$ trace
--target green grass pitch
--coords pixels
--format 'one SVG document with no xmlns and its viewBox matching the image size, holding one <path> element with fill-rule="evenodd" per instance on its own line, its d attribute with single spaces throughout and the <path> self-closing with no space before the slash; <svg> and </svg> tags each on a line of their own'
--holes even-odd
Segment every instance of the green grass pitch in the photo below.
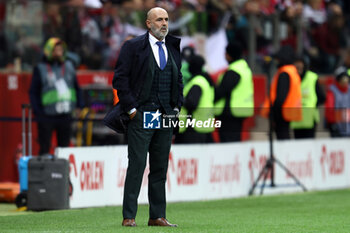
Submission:
<svg viewBox="0 0 350 233">
<path fill-rule="evenodd" d="M 120 206 L 112 207 L 77 209 L 58 211 L 32 212 L 16 212 L 14 204 L 0 204 L 0 232 L 96 232 L 176 232 L 180 233 L 185 232 L 195 233 L 252 232 L 256 233 L 269 232 L 294 232 L 298 233 L 305 232 L 328 232 L 332 233 L 339 232 L 350 233 L 350 189 L 340 190 L 280 195 L 270 195 L 212 201 L 177 203 L 168 204 L 167 211 L 167 217 L 170 222 L 178 224 L 178 228 L 148 227 L 148 205 L 140 205 L 136 221 L 138 226 L 134 228 L 121 227 L 122 215 Z"/>
</svg>

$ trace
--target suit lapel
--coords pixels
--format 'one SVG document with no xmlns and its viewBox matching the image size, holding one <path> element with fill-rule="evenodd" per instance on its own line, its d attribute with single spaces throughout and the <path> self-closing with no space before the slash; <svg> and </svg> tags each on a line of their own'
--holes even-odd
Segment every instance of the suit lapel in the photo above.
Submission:
<svg viewBox="0 0 350 233">
<path fill-rule="evenodd" d="M 139 63 L 142 71 L 143 70 L 145 65 L 147 66 L 149 62 L 151 49 L 149 42 L 149 37 L 148 32 L 144 35 L 144 39 L 142 44 L 140 53 L 139 54 Z M 136 55 L 138 55 L 137 53 Z"/>
</svg>

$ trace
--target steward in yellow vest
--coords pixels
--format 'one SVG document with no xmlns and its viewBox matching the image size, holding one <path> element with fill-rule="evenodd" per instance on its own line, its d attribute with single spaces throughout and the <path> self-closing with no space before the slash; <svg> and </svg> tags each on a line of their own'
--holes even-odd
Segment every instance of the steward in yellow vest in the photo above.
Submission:
<svg viewBox="0 0 350 233">
<path fill-rule="evenodd" d="M 193 55 L 189 60 L 189 70 L 192 76 L 188 83 L 184 87 L 183 96 L 184 94 L 184 103 L 179 116 L 179 121 L 185 122 L 194 119 L 197 121 L 208 122 L 208 125 L 199 126 L 196 124 L 192 127 L 179 127 L 179 132 L 176 136 L 175 143 L 202 143 L 213 142 L 211 134 L 214 130 L 214 90 L 213 83 L 209 75 L 202 71 L 205 63 L 204 59 L 198 55 Z"/>
<path fill-rule="evenodd" d="M 320 120 L 320 116 L 319 111 L 317 107 L 325 102 L 325 94 L 320 85 L 318 81 L 318 75 L 310 70 L 307 70 L 307 66 L 305 60 L 301 57 L 296 59 L 294 63 L 301 78 L 302 105 L 302 121 L 295 121 L 291 122 L 291 127 L 294 132 L 294 136 L 296 139 L 303 138 L 315 138 L 315 131 L 316 127 Z"/>
<path fill-rule="evenodd" d="M 252 72 L 247 63 L 242 57 L 242 45 L 236 42 L 231 42 L 226 48 L 226 59 L 229 63 L 229 67 L 226 73 L 219 77 L 215 91 L 215 114 L 218 120 L 221 120 L 222 124 L 221 128 L 218 129 L 221 142 L 241 141 L 241 133 L 244 119 L 245 119 L 254 115 L 254 89 L 252 76 Z"/>
</svg>

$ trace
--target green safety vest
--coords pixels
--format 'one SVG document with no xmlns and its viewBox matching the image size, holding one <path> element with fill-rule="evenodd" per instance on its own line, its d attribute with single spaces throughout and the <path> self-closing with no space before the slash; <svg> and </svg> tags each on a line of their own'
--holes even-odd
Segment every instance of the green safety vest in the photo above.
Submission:
<svg viewBox="0 0 350 233">
<path fill-rule="evenodd" d="M 347 73 L 350 77 L 350 69 L 349 70 L 348 68 Z"/>
<path fill-rule="evenodd" d="M 320 121 L 320 117 L 319 112 L 317 108 L 317 104 L 316 83 L 318 78 L 317 74 L 311 71 L 307 71 L 304 78 L 301 83 L 302 101 L 302 120 L 300 121 L 295 121 L 291 122 L 291 128 L 296 129 L 309 129 L 313 127 L 314 127 L 314 122 L 318 122 Z"/>
<path fill-rule="evenodd" d="M 77 100 L 76 93 L 74 86 L 75 76 L 75 71 L 72 63 L 66 61 L 65 63 L 60 66 L 51 66 L 42 62 L 38 66 L 41 78 L 42 89 L 41 92 L 41 100 L 45 114 L 50 115 L 69 114 L 75 109 Z"/>
<path fill-rule="evenodd" d="M 204 122 L 210 120 L 210 121 L 214 120 L 214 109 L 213 111 L 214 103 L 214 89 L 206 79 L 206 78 L 200 75 L 198 75 L 191 79 L 188 83 L 184 88 L 183 93 L 185 98 L 186 97 L 191 88 L 195 85 L 198 85 L 201 89 L 201 95 L 197 109 L 193 111 L 192 115 L 192 119 L 194 119 L 197 121 L 202 121 Z M 194 130 L 199 133 L 210 133 L 214 131 L 214 127 L 196 127 L 195 125 Z M 179 120 L 186 123 L 188 111 L 185 107 L 182 107 L 179 118 Z M 187 127 L 179 127 L 179 133 L 183 133 L 186 131 Z"/>
<path fill-rule="evenodd" d="M 229 70 L 237 72 L 240 76 L 240 80 L 236 87 L 232 91 L 230 97 L 230 104 L 231 114 L 236 117 L 249 117 L 254 115 L 254 89 L 252 76 L 252 72 L 248 65 L 246 61 L 241 59 L 234 62 L 229 65 Z M 215 103 L 215 115 L 220 116 L 224 109 L 226 103 L 226 99 L 222 98 Z M 219 77 L 218 84 L 219 85 L 222 83 L 223 75 Z"/>
</svg>

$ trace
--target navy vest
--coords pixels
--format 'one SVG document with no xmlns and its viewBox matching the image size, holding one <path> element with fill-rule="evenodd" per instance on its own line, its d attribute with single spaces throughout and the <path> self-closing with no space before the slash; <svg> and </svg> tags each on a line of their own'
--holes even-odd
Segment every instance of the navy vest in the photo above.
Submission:
<svg viewBox="0 0 350 233">
<path fill-rule="evenodd" d="M 163 70 L 160 69 L 152 53 L 152 57 L 149 63 L 149 70 L 153 70 L 153 77 L 148 77 L 152 74 L 149 71 L 147 79 L 148 81 L 153 80 L 151 85 L 147 84 L 147 80 L 144 86 L 142 92 L 142 96 L 146 99 L 141 99 L 141 103 L 143 102 L 141 109 L 148 111 L 154 111 L 160 109 L 167 114 L 171 114 L 172 110 L 171 104 L 172 82 L 172 65 L 173 63 L 172 58 L 168 51 L 169 56 L 168 57 L 167 64 Z M 149 92 L 148 91 L 149 86 L 151 86 Z M 146 92 L 147 94 L 143 93 Z"/>
</svg>

